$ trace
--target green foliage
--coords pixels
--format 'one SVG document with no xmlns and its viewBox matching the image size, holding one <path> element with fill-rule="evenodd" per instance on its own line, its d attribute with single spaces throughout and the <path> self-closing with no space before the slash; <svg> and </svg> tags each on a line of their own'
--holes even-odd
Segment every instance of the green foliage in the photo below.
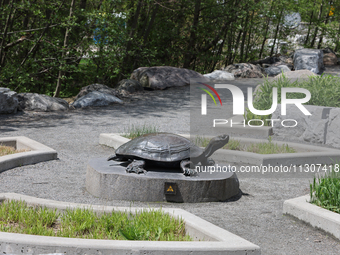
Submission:
<svg viewBox="0 0 340 255">
<path fill-rule="evenodd" d="M 328 16 L 331 5 L 323 3 L 322 11 L 320 1 L 295 0 L 263 1 L 245 0 L 217 1 L 213 0 L 195 1 L 184 0 L 180 1 L 148 1 L 98 0 L 76 1 L 71 13 L 71 0 L 39 1 L 5 1 L 0 5 L 0 86 L 10 88 L 18 92 L 34 92 L 53 95 L 56 88 L 58 77 L 61 82 L 61 97 L 69 97 L 78 93 L 81 87 L 94 83 L 100 83 L 113 87 L 123 78 L 128 78 L 134 69 L 144 66 L 160 66 L 164 65 L 188 68 L 205 73 L 232 63 L 252 61 L 276 53 L 273 47 L 268 47 L 266 43 L 268 38 L 285 39 L 290 35 L 295 35 L 295 30 L 282 27 L 283 15 L 290 12 L 300 12 L 303 20 L 311 24 L 306 44 L 310 47 L 316 47 L 314 27 L 330 40 L 321 44 L 340 50 L 339 23 L 340 17 L 338 11 L 334 11 L 334 15 Z M 339 4 L 333 3 L 335 10 L 340 8 Z M 320 17 L 316 14 L 320 12 Z"/>
<path fill-rule="evenodd" d="M 191 241 L 190 236 L 185 234 L 185 225 L 182 219 L 175 219 L 160 210 L 146 210 L 140 211 L 135 214 L 123 212 L 114 212 L 98 215 L 90 209 L 78 209 L 72 210 L 68 209 L 63 213 L 59 213 L 55 210 L 38 207 L 29 207 L 24 201 L 4 201 L 0 206 L 0 231 L 39 235 L 78 238 L 98 239 L 131 240 L 170 241 Z"/>
<path fill-rule="evenodd" d="M 339 168 L 335 171 L 328 172 L 323 176 L 319 176 L 319 178 L 314 177 L 313 183 L 310 184 L 310 198 L 311 198 L 310 202 L 316 205 L 335 212 L 340 213 L 340 177 Z"/>
<path fill-rule="evenodd" d="M 241 144 L 240 140 L 233 139 L 229 139 L 229 142 L 222 148 L 224 149 L 251 152 L 259 154 L 273 154 L 290 153 L 294 153 L 297 151 L 286 144 L 282 145 L 281 146 L 273 142 L 271 137 L 268 137 L 268 142 L 260 143 L 252 143 L 248 145 L 244 144 Z M 211 140 L 205 137 L 197 136 L 193 139 L 193 141 L 197 146 L 202 147 L 206 147 L 209 143 L 210 141 Z"/>
<path fill-rule="evenodd" d="M 280 78 L 270 81 L 266 77 L 263 84 L 260 88 L 254 95 L 254 108 L 260 110 L 267 110 L 271 108 L 272 104 L 273 92 L 273 88 L 277 88 L 278 102 L 281 102 L 281 89 L 284 87 L 295 87 L 304 88 L 308 90 L 311 94 L 311 98 L 307 104 L 310 105 L 322 106 L 331 107 L 340 107 L 340 78 L 332 75 L 311 76 L 307 79 L 301 81 L 295 80 L 297 81 L 292 82 L 283 74 Z M 244 116 L 246 120 L 255 119 L 259 119 L 263 120 L 265 126 L 270 126 L 270 121 L 265 121 L 266 119 L 270 119 L 272 115 L 265 115 L 261 116 L 255 115 L 247 108 Z M 305 98 L 305 95 L 301 93 L 288 93 L 286 98 Z M 260 125 L 263 123 L 254 121 L 250 124 L 255 125 L 257 124 Z"/>
</svg>

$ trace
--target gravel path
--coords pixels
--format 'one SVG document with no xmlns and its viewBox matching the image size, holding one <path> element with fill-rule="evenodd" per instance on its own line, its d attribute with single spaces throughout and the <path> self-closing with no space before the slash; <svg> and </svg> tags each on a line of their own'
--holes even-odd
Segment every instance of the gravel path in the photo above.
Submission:
<svg viewBox="0 0 340 255">
<path fill-rule="evenodd" d="M 191 204 L 148 203 L 121 201 L 108 201 L 93 197 L 85 190 L 85 183 L 86 163 L 89 158 L 98 157 L 105 157 L 113 153 L 112 149 L 98 144 L 100 133 L 122 132 L 127 127 L 132 124 L 147 124 L 158 126 L 160 130 L 177 133 L 189 133 L 189 88 L 176 88 L 163 91 L 148 92 L 135 96 L 124 105 L 116 105 L 104 108 L 80 110 L 75 110 L 65 113 L 20 113 L 16 115 L 0 116 L 0 133 L 1 137 L 10 136 L 25 136 L 37 141 L 57 150 L 59 159 L 34 165 L 16 168 L 0 173 L 0 192 L 14 192 L 42 198 L 73 202 L 122 206 L 147 206 L 177 207 L 182 208 L 203 218 L 260 246 L 263 254 L 271 255 L 276 254 L 339 254 L 340 242 L 327 234 L 290 217 L 282 215 L 282 206 L 284 200 L 308 194 L 310 179 L 276 179 L 272 178 L 260 179 L 249 178 L 239 175 L 240 187 L 244 195 L 235 201 Z"/>
</svg>

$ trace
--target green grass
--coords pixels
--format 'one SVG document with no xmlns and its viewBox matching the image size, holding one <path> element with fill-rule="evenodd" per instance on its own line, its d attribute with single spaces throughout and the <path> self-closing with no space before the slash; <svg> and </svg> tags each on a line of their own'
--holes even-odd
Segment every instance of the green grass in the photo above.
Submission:
<svg viewBox="0 0 340 255">
<path fill-rule="evenodd" d="M 259 143 L 255 143 L 248 145 L 242 145 L 239 140 L 231 139 L 230 138 L 228 143 L 223 147 L 223 149 L 234 150 L 242 151 L 251 152 L 259 154 L 269 154 L 290 153 L 294 153 L 297 151 L 286 144 L 284 145 L 279 145 L 275 143 L 273 143 L 271 137 L 269 137 L 268 142 Z M 209 144 L 210 139 L 198 136 L 193 141 L 196 145 L 201 147 L 205 147 Z"/>
<path fill-rule="evenodd" d="M 9 146 L 6 146 L 0 145 L 0 156 L 8 155 L 11 154 L 23 152 L 28 150 L 17 150 L 13 147 Z"/>
<path fill-rule="evenodd" d="M 313 183 L 310 184 L 310 191 L 311 203 L 321 207 L 340 214 L 340 173 L 337 168 L 337 172 L 334 171 L 325 173 L 325 176 L 319 176 L 318 178 L 314 177 Z M 338 167 L 338 163 L 334 165 Z"/>
<path fill-rule="evenodd" d="M 182 219 L 175 219 L 160 210 L 141 211 L 135 214 L 124 212 L 118 212 L 106 213 L 98 215 L 91 210 L 85 209 L 66 210 L 64 213 L 60 213 L 55 210 L 39 207 L 29 207 L 24 201 L 4 201 L 0 206 L 0 231 L 27 234 L 50 236 L 76 238 L 101 239 L 124 240 L 139 240 L 162 241 L 191 241 L 191 237 L 185 234 L 185 224 Z"/>
<path fill-rule="evenodd" d="M 133 139 L 140 136 L 145 135 L 143 134 L 155 133 L 159 132 L 159 128 L 155 126 L 144 124 L 142 125 L 133 125 L 129 126 L 125 131 L 124 129 L 124 133 L 122 136 L 127 138 L 129 139 Z"/>
<path fill-rule="evenodd" d="M 281 103 L 281 88 L 286 87 L 295 87 L 304 88 L 310 91 L 311 95 L 311 99 L 306 104 L 310 105 L 330 107 L 340 107 L 340 78 L 332 75 L 311 76 L 303 81 L 298 81 L 292 82 L 287 78 L 283 74 L 280 78 L 270 81 L 266 78 L 264 79 L 264 83 L 254 96 L 254 108 L 260 110 L 266 110 L 271 108 L 272 104 L 272 91 L 273 87 L 277 87 L 278 97 L 278 103 Z M 263 120 L 265 126 L 269 126 L 270 122 L 264 120 L 267 119 L 271 119 L 271 115 L 261 116 L 255 115 L 250 112 L 247 108 L 244 116 L 246 120 L 255 119 L 259 119 Z M 288 93 L 286 97 L 290 99 L 295 98 L 303 98 L 306 96 L 302 93 Z M 262 123 L 258 121 L 257 125 L 261 125 Z M 250 124 L 256 125 L 255 121 Z"/>
</svg>

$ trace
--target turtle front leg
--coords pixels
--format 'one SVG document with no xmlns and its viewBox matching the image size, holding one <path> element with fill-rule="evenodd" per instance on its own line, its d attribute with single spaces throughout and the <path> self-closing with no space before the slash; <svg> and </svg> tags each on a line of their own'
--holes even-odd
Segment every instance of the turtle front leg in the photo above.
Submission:
<svg viewBox="0 0 340 255">
<path fill-rule="evenodd" d="M 190 168 L 193 163 L 189 160 L 183 160 L 180 162 L 180 166 L 182 170 L 184 175 L 187 176 L 193 176 L 197 174 L 197 173 L 196 169 L 192 169 Z"/>
<path fill-rule="evenodd" d="M 126 171 L 128 173 L 134 173 L 138 174 L 143 173 L 145 174 L 147 172 L 144 168 L 145 164 L 145 161 L 143 160 L 133 160 L 132 163 L 131 163 L 127 166 Z"/>
</svg>

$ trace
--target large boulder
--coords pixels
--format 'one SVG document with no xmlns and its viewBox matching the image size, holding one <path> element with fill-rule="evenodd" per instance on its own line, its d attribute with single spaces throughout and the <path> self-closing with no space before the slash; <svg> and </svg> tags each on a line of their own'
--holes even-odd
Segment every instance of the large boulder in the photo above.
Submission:
<svg viewBox="0 0 340 255">
<path fill-rule="evenodd" d="M 48 96 L 43 94 L 31 93 L 20 93 L 19 95 L 18 93 L 19 106 L 19 110 L 36 111 L 42 111 L 46 112 L 53 111 L 64 111 L 69 109 L 69 104 L 64 100 L 60 98 L 56 98 Z"/>
<path fill-rule="evenodd" d="M 140 82 L 144 88 L 155 89 L 164 89 L 170 87 L 184 86 L 190 84 L 190 79 L 200 79 L 206 81 L 208 80 L 202 75 L 192 70 L 167 66 L 156 66 L 154 67 L 141 67 L 133 71 L 130 78 L 136 80 Z"/>
<path fill-rule="evenodd" d="M 280 65 L 278 66 L 271 66 L 267 68 L 265 68 L 265 72 L 270 76 L 272 77 L 282 73 L 288 72 L 292 71 L 285 65 Z"/>
<path fill-rule="evenodd" d="M 209 79 L 214 80 L 235 80 L 235 79 L 234 75 L 235 74 L 220 70 L 216 70 L 211 73 L 205 74 L 203 76 Z"/>
<path fill-rule="evenodd" d="M 224 68 L 224 71 L 226 71 L 234 74 L 235 77 L 240 78 L 263 78 L 266 74 L 263 68 L 259 65 L 255 65 L 248 63 L 240 63 L 238 64 L 233 64 L 228 66 Z"/>
<path fill-rule="evenodd" d="M 71 105 L 75 108 L 98 107 L 107 106 L 115 103 L 122 104 L 123 102 L 122 100 L 117 97 L 113 95 L 104 93 L 99 91 L 92 91 L 74 101 Z"/>
<path fill-rule="evenodd" d="M 307 79 L 311 76 L 317 76 L 316 74 L 308 70 L 299 70 L 297 71 L 292 71 L 286 72 L 283 74 L 284 76 L 292 81 L 294 81 L 298 79 Z M 281 78 L 282 74 L 278 74 L 280 75 L 275 76 L 275 79 Z"/>
<path fill-rule="evenodd" d="M 18 100 L 17 93 L 7 88 L 0 87 L 0 114 L 7 114 L 16 113 L 18 108 Z"/>
<path fill-rule="evenodd" d="M 317 74 L 321 74 L 324 70 L 323 57 L 323 51 L 318 49 L 300 49 L 295 51 L 293 61 L 294 59 L 294 66 L 295 70 L 299 70 L 306 69 L 311 71 Z"/>
<path fill-rule="evenodd" d="M 332 66 L 337 65 L 338 60 L 337 56 L 333 53 L 325 53 L 323 58 L 323 62 L 325 66 Z"/>
<path fill-rule="evenodd" d="M 332 108 L 328 107 L 308 105 L 303 106 L 313 115 L 304 115 L 296 106 L 291 104 L 287 105 L 286 111 L 287 115 L 281 115 L 281 106 L 279 103 L 277 108 L 272 115 L 272 119 L 276 119 L 279 121 L 274 121 L 273 131 L 275 136 L 279 136 L 283 138 L 291 139 L 295 141 L 302 141 L 320 144 L 324 144 L 326 136 L 328 121 L 329 114 Z M 281 121 L 286 119 L 292 119 L 296 120 L 298 124 L 294 127 L 284 127 L 281 125 Z M 283 124 L 291 126 L 296 124 L 292 121 L 287 121 Z"/>
<path fill-rule="evenodd" d="M 95 91 L 101 92 L 105 94 L 113 95 L 114 96 L 118 96 L 118 92 L 114 89 L 102 84 L 92 84 L 82 88 L 75 98 L 74 101 L 75 101 L 89 93 Z"/>
<path fill-rule="evenodd" d="M 121 94 L 133 93 L 141 91 L 143 91 L 143 87 L 140 82 L 136 81 L 138 80 L 126 79 L 122 79 L 124 80 L 119 81 L 117 88 L 117 91 Z"/>
</svg>

